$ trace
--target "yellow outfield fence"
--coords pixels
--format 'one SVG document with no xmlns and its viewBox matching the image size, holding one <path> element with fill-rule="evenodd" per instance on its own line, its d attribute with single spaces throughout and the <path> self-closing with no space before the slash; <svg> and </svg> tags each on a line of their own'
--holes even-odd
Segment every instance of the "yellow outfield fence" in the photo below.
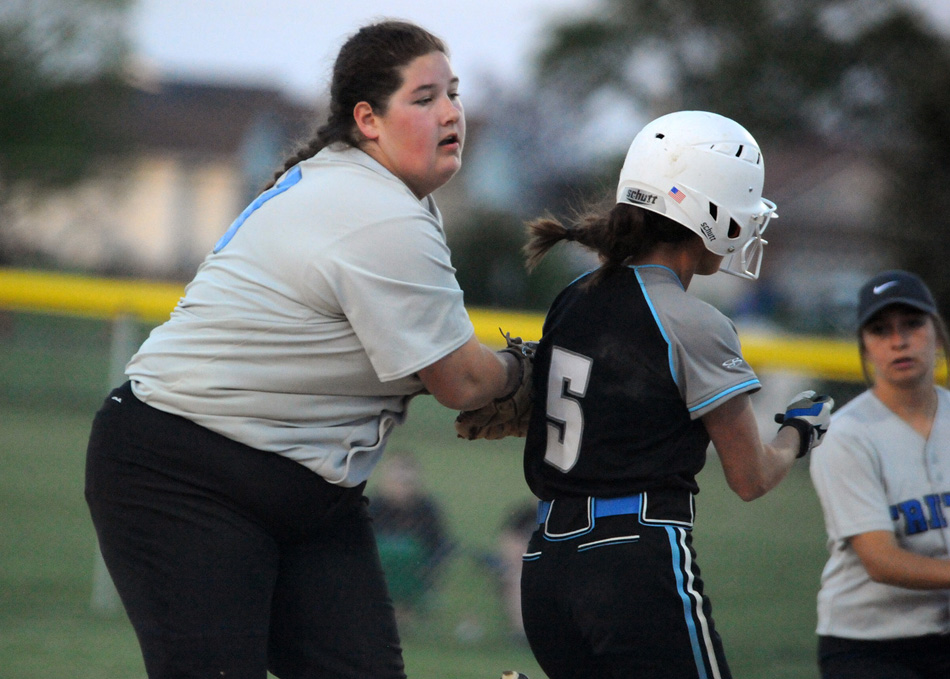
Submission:
<svg viewBox="0 0 950 679">
<path fill-rule="evenodd" d="M 73 315 L 110 320 L 123 315 L 131 316 L 146 322 L 163 322 L 177 303 L 184 289 L 183 284 L 136 280 L 125 280 L 98 278 L 70 274 L 18 269 L 0 269 L 0 308 L 25 311 Z"/>
<path fill-rule="evenodd" d="M 98 278 L 71 274 L 0 268 L 0 308 L 34 312 L 64 314 L 109 320 L 125 317 L 156 324 L 165 320 L 183 293 L 184 284 L 141 280 L 125 280 Z M 744 356 L 758 372 L 783 371 L 798 372 L 819 378 L 848 381 L 863 381 L 854 341 L 804 336 L 744 333 L 740 329 Z M 469 311 L 479 339 L 489 345 L 501 344 L 499 328 L 525 339 L 540 338 L 543 315 L 472 307 Z"/>
</svg>

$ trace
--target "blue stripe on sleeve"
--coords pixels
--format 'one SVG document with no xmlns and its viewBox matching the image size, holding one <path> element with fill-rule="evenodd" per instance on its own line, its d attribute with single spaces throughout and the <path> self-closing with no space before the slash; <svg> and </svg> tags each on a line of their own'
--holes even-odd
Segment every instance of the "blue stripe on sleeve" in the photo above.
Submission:
<svg viewBox="0 0 950 679">
<path fill-rule="evenodd" d="M 690 412 L 694 412 L 703 408 L 714 402 L 740 390 L 745 390 L 749 387 L 756 386 L 761 386 L 761 382 L 757 379 L 752 379 L 727 389 L 695 406 L 687 410 Z"/>
</svg>

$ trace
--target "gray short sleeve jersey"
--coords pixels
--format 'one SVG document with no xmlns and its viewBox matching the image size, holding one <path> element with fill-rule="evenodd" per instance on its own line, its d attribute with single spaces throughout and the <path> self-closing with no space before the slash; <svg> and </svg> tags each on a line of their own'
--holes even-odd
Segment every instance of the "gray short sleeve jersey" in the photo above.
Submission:
<svg viewBox="0 0 950 679">
<path fill-rule="evenodd" d="M 463 345 L 474 334 L 452 266 L 439 211 L 430 196 L 420 201 L 401 181 L 361 150 L 328 148 L 288 171 L 276 187 L 263 194 L 242 213 L 204 262 L 168 321 L 154 330 L 127 367 L 137 397 L 158 409 L 181 415 L 234 440 L 297 460 L 331 482 L 353 487 L 366 479 L 379 458 L 391 427 L 403 421 L 410 396 L 422 389 L 415 373 Z"/>
<path fill-rule="evenodd" d="M 640 266 L 636 270 L 644 291 L 646 301 L 668 348 L 670 372 L 681 394 L 691 418 L 698 419 L 738 394 L 756 391 L 761 388 L 761 384 L 753 370 L 743 358 L 736 328 L 732 321 L 713 306 L 686 293 L 677 277 L 668 268 L 656 266 Z"/>
<path fill-rule="evenodd" d="M 938 409 L 931 435 L 926 441 L 868 390 L 837 411 L 821 446 L 811 454 L 810 472 L 824 512 L 830 557 L 822 573 L 818 604 L 818 634 L 854 639 L 891 639 L 950 632 L 950 590 L 914 590 L 873 582 L 849 542 L 850 537 L 872 531 L 893 531 L 901 548 L 932 558 L 948 559 L 950 500 L 950 392 L 938 388 Z"/>
</svg>

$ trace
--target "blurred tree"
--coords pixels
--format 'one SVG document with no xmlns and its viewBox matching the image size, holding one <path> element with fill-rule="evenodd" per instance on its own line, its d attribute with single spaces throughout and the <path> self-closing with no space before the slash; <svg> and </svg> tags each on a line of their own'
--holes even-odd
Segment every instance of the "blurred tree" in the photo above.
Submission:
<svg viewBox="0 0 950 679">
<path fill-rule="evenodd" d="M 80 178 L 96 155 L 121 149 L 120 143 L 99 123 L 122 96 L 121 75 L 126 49 L 124 38 L 124 13 L 129 0 L 4 0 L 0 6 L 0 202 L 12 185 L 25 181 L 36 187 L 64 183 Z"/>
<path fill-rule="evenodd" d="M 602 0 L 593 15 L 556 24 L 538 61 L 543 85 L 567 97 L 576 116 L 596 116 L 595 104 L 607 93 L 634 101 L 646 120 L 678 108 L 713 110 L 741 121 L 762 141 L 794 143 L 809 139 L 833 147 L 845 146 L 876 156 L 890 173 L 888 196 L 881 206 L 881 241 L 892 248 L 901 265 L 919 272 L 928 280 L 947 311 L 950 300 L 950 232 L 950 42 L 902 0 L 799 0 L 790 3 L 771 0 Z"/>
<path fill-rule="evenodd" d="M 580 273 L 593 267 L 592 259 L 584 256 L 577 245 L 556 248 L 529 277 L 525 268 L 522 250 L 525 240 L 524 224 L 520 218 L 508 212 L 489 210 L 475 210 L 468 220 L 449 232 L 448 238 L 459 283 L 465 294 L 465 303 L 471 306 L 546 311 L 559 291 Z"/>
</svg>

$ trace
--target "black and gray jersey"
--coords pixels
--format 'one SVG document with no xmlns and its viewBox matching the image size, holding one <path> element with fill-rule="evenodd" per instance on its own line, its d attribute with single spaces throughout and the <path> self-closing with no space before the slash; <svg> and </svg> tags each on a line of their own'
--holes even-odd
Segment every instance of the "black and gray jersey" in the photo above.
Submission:
<svg viewBox="0 0 950 679">
<path fill-rule="evenodd" d="M 756 374 L 743 359 L 735 325 L 714 307 L 686 292 L 676 274 L 665 266 L 647 265 L 623 268 L 593 285 L 584 285 L 589 275 L 580 277 L 559 294 L 546 317 L 535 360 L 534 387 L 535 405 L 525 445 L 525 475 L 530 488 L 541 500 L 565 496 L 615 497 L 660 488 L 699 490 L 694 477 L 704 466 L 709 439 L 700 417 L 740 393 L 755 391 L 761 386 Z"/>
</svg>

